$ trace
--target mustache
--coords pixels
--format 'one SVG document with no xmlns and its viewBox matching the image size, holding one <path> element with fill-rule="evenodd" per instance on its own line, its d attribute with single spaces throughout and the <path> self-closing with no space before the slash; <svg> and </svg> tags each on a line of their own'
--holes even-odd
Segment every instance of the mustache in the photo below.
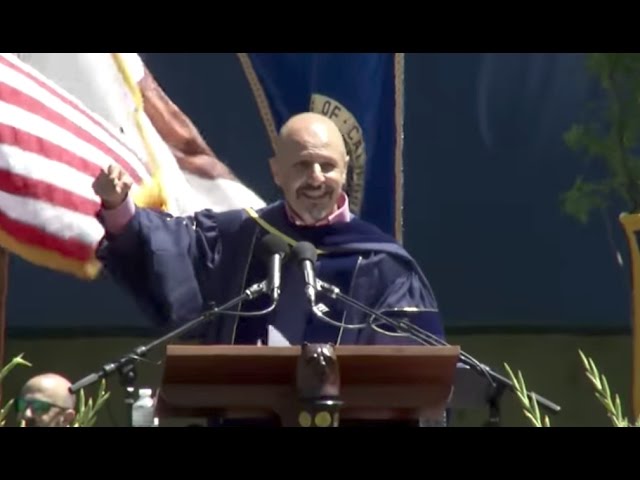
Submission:
<svg viewBox="0 0 640 480">
<path fill-rule="evenodd" d="M 322 185 L 318 186 L 304 185 L 306 186 L 299 187 L 297 191 L 299 194 L 308 192 L 312 193 L 316 193 L 323 190 L 327 193 L 331 193 L 333 189 Z"/>
</svg>

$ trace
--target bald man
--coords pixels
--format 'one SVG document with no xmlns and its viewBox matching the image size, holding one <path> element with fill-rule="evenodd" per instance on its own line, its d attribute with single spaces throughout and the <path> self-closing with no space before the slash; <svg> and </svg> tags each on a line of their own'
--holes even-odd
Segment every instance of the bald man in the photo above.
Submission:
<svg viewBox="0 0 640 480">
<path fill-rule="evenodd" d="M 130 292 L 156 323 L 175 327 L 202 314 L 213 303 L 220 305 L 241 294 L 246 288 L 267 278 L 268 266 L 253 251 L 268 232 L 296 242 L 307 241 L 320 251 L 316 265 L 317 277 L 375 310 L 411 318 L 419 326 L 441 338 L 444 334 L 437 304 L 427 280 L 410 255 L 391 237 L 351 213 L 344 188 L 349 160 L 341 134 L 332 121 L 316 113 L 303 113 L 290 119 L 281 129 L 270 166 L 274 182 L 282 192 L 283 199 L 265 207 L 253 215 L 244 210 L 221 212 L 205 210 L 188 217 L 172 217 L 166 214 L 134 207 L 128 194 L 132 181 L 114 165 L 96 179 L 94 189 L 104 205 L 99 216 L 107 232 L 96 253 L 115 280 Z M 277 308 L 262 317 L 221 316 L 197 333 L 201 342 L 223 344 L 268 344 L 268 326 L 273 326 L 290 343 L 316 342 L 340 344 L 402 344 L 416 343 L 406 337 L 388 334 L 383 326 L 349 329 L 349 325 L 367 323 L 367 316 L 324 295 L 316 296 L 327 316 L 339 325 L 320 320 L 312 311 L 304 289 L 304 277 L 293 261 L 283 264 L 281 294 Z M 241 311 L 259 311 L 270 306 L 271 298 L 265 295 L 241 304 Z"/>
<path fill-rule="evenodd" d="M 19 396 L 15 401 L 18 421 L 21 425 L 28 427 L 67 427 L 71 425 L 76 416 L 75 408 L 76 400 L 74 395 L 69 393 L 70 382 L 62 376 L 51 373 L 34 376 L 24 385 Z"/>
</svg>

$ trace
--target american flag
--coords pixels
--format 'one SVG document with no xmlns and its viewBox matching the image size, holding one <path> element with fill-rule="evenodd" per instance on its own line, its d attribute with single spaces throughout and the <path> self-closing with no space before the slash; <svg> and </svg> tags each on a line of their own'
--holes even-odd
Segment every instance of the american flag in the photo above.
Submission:
<svg viewBox="0 0 640 480">
<path fill-rule="evenodd" d="M 95 217 L 101 203 L 91 188 L 93 181 L 100 170 L 114 161 L 125 169 L 139 188 L 152 180 L 152 171 L 122 139 L 112 127 L 55 84 L 11 54 L 0 54 L 0 246 L 32 263 L 87 279 L 95 278 L 100 267 L 94 256 L 95 247 L 105 232 Z"/>
</svg>

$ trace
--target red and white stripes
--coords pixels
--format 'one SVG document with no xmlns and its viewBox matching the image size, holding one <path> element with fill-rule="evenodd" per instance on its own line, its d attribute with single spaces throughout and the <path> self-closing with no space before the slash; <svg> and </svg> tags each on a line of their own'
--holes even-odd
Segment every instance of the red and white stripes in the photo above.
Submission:
<svg viewBox="0 0 640 480">
<path fill-rule="evenodd" d="M 136 184 L 140 185 L 151 178 L 150 172 L 134 151 L 125 144 L 108 124 L 85 108 L 82 104 L 36 71 L 10 54 L 0 54 L 0 243 L 32 262 L 85 277 L 95 275 L 94 249 L 104 232 L 95 215 L 99 207 L 99 201 L 90 186 L 100 170 L 113 162 L 118 163 L 130 174 Z"/>
</svg>

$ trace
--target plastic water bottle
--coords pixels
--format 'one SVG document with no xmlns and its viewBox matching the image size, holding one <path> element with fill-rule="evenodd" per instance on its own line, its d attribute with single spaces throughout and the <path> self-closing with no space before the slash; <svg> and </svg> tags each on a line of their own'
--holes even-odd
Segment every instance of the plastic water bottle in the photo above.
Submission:
<svg viewBox="0 0 640 480">
<path fill-rule="evenodd" d="M 155 403 L 152 394 L 152 389 L 146 388 L 139 389 L 139 397 L 133 405 L 132 408 L 132 427 L 152 427 L 157 426 L 157 422 L 154 421 Z"/>
</svg>

